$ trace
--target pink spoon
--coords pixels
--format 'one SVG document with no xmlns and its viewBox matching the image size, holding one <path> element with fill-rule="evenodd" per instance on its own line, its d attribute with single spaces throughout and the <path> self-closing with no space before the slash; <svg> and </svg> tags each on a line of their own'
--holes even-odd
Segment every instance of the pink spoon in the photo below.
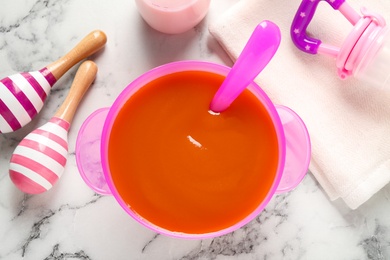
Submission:
<svg viewBox="0 0 390 260">
<path fill-rule="evenodd" d="M 70 68 L 83 59 L 91 55 L 103 47 L 107 40 L 106 35 L 101 31 L 97 30 L 90 33 L 76 46 L 64 56 L 41 70 L 32 72 L 26 72 L 15 74 L 0 80 L 0 133 L 6 133 L 18 130 L 32 120 L 39 112 L 43 106 L 45 100 L 55 82 L 61 78 Z"/>
<path fill-rule="evenodd" d="M 274 55 L 278 48 L 281 40 L 281 36 L 279 28 L 273 23 L 269 21 L 262 21 L 255 29 L 243 50 L 232 68 L 224 81 L 216 93 L 210 105 L 210 109 L 214 112 L 221 112 L 227 109 L 231 104 L 239 95 L 255 78 L 264 68 L 267 65 Z"/>
<path fill-rule="evenodd" d="M 80 66 L 77 72 L 69 93 L 67 97 L 62 105 L 50 121 L 32 132 L 25 137 L 16 148 L 10 160 L 10 177 L 14 184 L 23 192 L 33 194 L 38 194 L 50 189 L 58 180 L 62 174 L 67 160 L 68 146 L 67 140 L 69 128 L 77 107 L 83 96 L 93 81 L 97 72 L 97 65 L 91 61 L 85 61 Z"/>
</svg>

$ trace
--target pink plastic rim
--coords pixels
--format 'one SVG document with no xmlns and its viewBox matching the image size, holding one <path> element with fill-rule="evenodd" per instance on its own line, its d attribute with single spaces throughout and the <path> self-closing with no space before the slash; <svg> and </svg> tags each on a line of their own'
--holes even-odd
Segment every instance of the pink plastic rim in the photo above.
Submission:
<svg viewBox="0 0 390 260">
<path fill-rule="evenodd" d="M 76 141 L 75 154 L 76 162 L 80 175 L 86 184 L 95 192 L 102 195 L 112 195 L 104 176 L 101 161 L 101 133 L 109 108 L 101 108 L 92 113 L 83 123 L 78 133 Z"/>
<path fill-rule="evenodd" d="M 302 181 L 306 174 L 310 163 L 311 155 L 311 143 L 307 128 L 302 120 L 294 111 L 287 107 L 279 105 L 276 105 L 276 109 L 281 120 L 285 136 L 286 146 L 286 150 L 285 163 L 281 180 L 275 193 L 279 194 L 291 191 Z"/>
<path fill-rule="evenodd" d="M 339 54 L 337 57 L 336 62 L 336 66 L 338 69 L 338 74 L 341 79 L 345 79 L 353 73 L 350 71 L 346 70 L 345 65 L 347 61 L 349 56 L 353 49 L 355 45 L 370 23 L 370 19 L 366 19 L 364 18 L 360 20 L 357 23 L 354 27 L 350 34 L 349 34 L 341 47 Z"/>
<path fill-rule="evenodd" d="M 255 83 L 250 84 L 248 88 L 264 105 L 274 123 L 275 129 L 277 135 L 279 150 L 279 162 L 278 167 L 273 184 L 262 203 L 250 214 L 239 222 L 232 226 L 225 229 L 210 233 L 200 234 L 192 234 L 176 232 L 164 229 L 153 224 L 144 219 L 131 209 L 121 197 L 113 183 L 110 173 L 108 158 L 108 144 L 111 130 L 116 117 L 122 107 L 129 98 L 138 90 L 148 82 L 153 80 L 163 75 L 169 74 L 181 71 L 206 71 L 226 76 L 230 69 L 229 67 L 212 63 L 199 61 L 181 61 L 163 65 L 147 72 L 136 79 L 125 88 L 115 101 L 108 113 L 103 129 L 101 140 L 101 154 L 103 171 L 109 188 L 112 194 L 124 210 L 138 222 L 152 230 L 172 237 L 194 239 L 202 239 L 220 236 L 231 232 L 243 226 L 255 218 L 261 212 L 271 199 L 275 193 L 281 179 L 284 167 L 285 161 L 286 142 L 283 127 L 275 107 L 263 90 Z"/>
</svg>

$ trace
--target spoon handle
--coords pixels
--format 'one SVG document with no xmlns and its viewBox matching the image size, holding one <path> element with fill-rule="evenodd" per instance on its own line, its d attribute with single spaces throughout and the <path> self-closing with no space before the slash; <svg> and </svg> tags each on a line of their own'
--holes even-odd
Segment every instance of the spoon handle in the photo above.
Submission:
<svg viewBox="0 0 390 260">
<path fill-rule="evenodd" d="M 277 25 L 269 21 L 265 20 L 256 27 L 253 32 L 240 55 L 215 95 L 210 105 L 210 109 L 215 112 L 221 112 L 228 108 L 230 105 L 239 95 L 258 75 L 266 66 L 273 57 L 279 46 L 281 39 L 281 34 Z"/>
<path fill-rule="evenodd" d="M 70 124 L 76 111 L 77 107 L 85 93 L 88 89 L 94 80 L 96 76 L 98 70 L 97 66 L 94 62 L 90 61 L 86 61 L 82 63 L 77 71 L 73 82 L 68 95 L 63 103 L 54 116 L 55 117 L 62 119 Z"/>
<path fill-rule="evenodd" d="M 54 76 L 57 80 L 67 71 L 73 66 L 80 61 L 96 52 L 104 46 L 107 41 L 107 37 L 106 37 L 105 33 L 99 30 L 95 30 L 90 33 L 84 38 L 71 50 L 65 55 L 56 61 L 52 63 L 46 67 Z"/>
</svg>

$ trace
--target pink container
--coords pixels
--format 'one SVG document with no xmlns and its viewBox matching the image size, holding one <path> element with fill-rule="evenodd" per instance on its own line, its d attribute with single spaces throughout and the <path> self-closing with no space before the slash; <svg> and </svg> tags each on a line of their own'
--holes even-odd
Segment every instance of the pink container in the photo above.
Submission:
<svg viewBox="0 0 390 260">
<path fill-rule="evenodd" d="M 125 211 L 138 222 L 156 232 L 170 236 L 181 238 L 201 239 L 219 236 L 233 231 L 243 226 L 260 214 L 264 208 L 275 194 L 289 191 L 296 187 L 306 174 L 310 160 L 311 147 L 308 132 L 303 122 L 296 113 L 286 107 L 273 104 L 266 94 L 256 83 L 252 82 L 248 88 L 264 106 L 272 119 L 277 136 L 279 153 L 279 157 L 277 171 L 272 185 L 265 198 L 252 213 L 233 225 L 225 229 L 210 233 L 200 234 L 192 234 L 170 231 L 155 225 L 137 214 L 123 201 L 114 184 L 110 173 L 108 155 L 108 144 L 112 127 L 120 110 L 133 94 L 149 82 L 168 74 L 184 71 L 204 71 L 226 76 L 231 68 L 225 66 L 207 62 L 195 61 L 183 61 L 166 64 L 151 70 L 140 76 L 127 86 L 118 97 L 110 108 L 99 109 L 89 116 L 80 129 L 76 143 L 76 161 L 81 175 L 85 182 L 95 191 L 100 194 L 112 195 Z"/>
<path fill-rule="evenodd" d="M 139 12 L 145 21 L 153 28 L 161 32 L 169 34 L 175 34 L 182 33 L 192 28 L 200 22 L 206 15 L 210 4 L 210 0 L 135 0 Z"/>
</svg>

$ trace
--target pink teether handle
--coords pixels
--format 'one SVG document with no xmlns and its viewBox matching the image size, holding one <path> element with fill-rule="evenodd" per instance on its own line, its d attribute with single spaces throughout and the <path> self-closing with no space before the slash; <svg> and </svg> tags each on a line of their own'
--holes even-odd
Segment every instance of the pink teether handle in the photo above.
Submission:
<svg viewBox="0 0 390 260">
<path fill-rule="evenodd" d="M 338 48 L 333 46 L 327 45 L 322 44 L 321 40 L 307 36 L 306 30 L 312 19 L 314 15 L 319 2 L 323 0 L 303 0 L 300 5 L 293 20 L 290 32 L 292 39 L 294 43 L 300 50 L 310 54 L 316 54 L 319 52 L 324 52 L 333 55 L 337 54 Z M 324 0 L 325 1 L 332 6 L 333 9 L 343 11 L 346 9 L 342 7 L 346 0 Z"/>
</svg>

